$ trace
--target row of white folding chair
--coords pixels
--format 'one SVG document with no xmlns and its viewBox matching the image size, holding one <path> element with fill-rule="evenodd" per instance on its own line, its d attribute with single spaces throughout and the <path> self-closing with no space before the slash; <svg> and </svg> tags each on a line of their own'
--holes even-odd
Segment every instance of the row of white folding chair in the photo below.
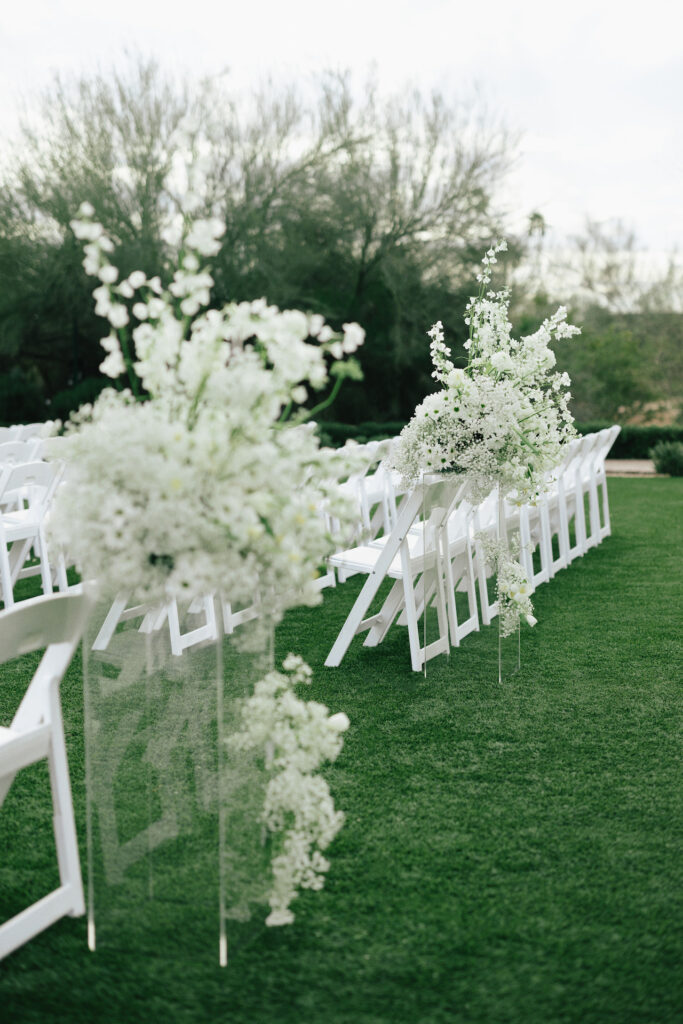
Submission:
<svg viewBox="0 0 683 1024">
<path fill-rule="evenodd" d="M 519 557 L 533 589 L 553 578 L 557 572 L 610 534 L 610 519 L 604 461 L 621 428 L 615 426 L 593 434 L 586 435 L 569 443 L 562 463 L 549 475 L 548 490 L 532 506 L 505 501 L 505 530 L 518 533 L 520 549 Z M 495 534 L 497 528 L 496 497 L 494 491 L 475 513 L 475 530 Z M 498 610 L 488 601 L 485 579 L 492 572 L 478 548 L 477 568 L 483 621 L 486 625 Z M 587 528 L 584 503 L 584 495 L 588 495 L 590 532 Z M 599 515 L 598 486 L 602 486 L 602 523 Z M 538 569 L 534 566 L 533 551 L 538 547 L 540 556 Z M 553 538 L 557 538 L 557 556 L 553 551 Z M 574 523 L 574 541 L 572 545 L 570 528 Z"/>
<path fill-rule="evenodd" d="M 550 477 L 548 493 L 541 499 L 547 510 L 549 538 L 557 536 L 559 554 L 551 559 L 551 575 L 570 564 L 573 559 L 581 556 L 611 533 L 607 485 L 605 471 L 605 459 L 620 430 L 617 425 L 602 431 L 586 435 L 571 442 L 562 464 Z M 570 528 L 572 518 L 574 522 L 575 543 L 571 543 Z M 588 522 L 585 513 L 586 496 L 588 500 Z"/>
<path fill-rule="evenodd" d="M 354 635 L 368 630 L 365 646 L 381 642 L 393 621 L 408 625 L 413 669 L 445 647 L 441 614 L 439 641 L 428 650 L 419 649 L 415 623 L 433 598 L 437 601 L 437 612 L 443 611 L 438 570 L 428 576 L 424 535 L 430 524 L 420 520 L 420 486 L 401 508 L 411 522 L 402 521 L 397 537 L 387 535 L 337 553 L 329 560 L 341 579 L 355 573 L 364 572 L 371 577 L 356 601 L 325 663 L 330 666 L 339 665 Z M 533 589 L 549 579 L 590 546 L 585 531 L 584 494 L 590 495 L 591 537 L 596 544 L 610 531 L 604 460 L 619 430 L 618 426 L 575 440 L 568 447 L 562 465 L 554 472 L 554 489 L 534 505 L 503 502 L 503 528 L 506 534 L 518 533 L 520 559 Z M 473 581 L 476 573 L 481 607 L 481 621 L 487 626 L 498 613 L 497 601 L 490 600 L 487 583 L 493 572 L 493 565 L 485 557 L 481 540 L 483 534 L 495 535 L 498 531 L 498 499 L 495 490 L 480 506 L 467 512 L 467 540 L 463 536 L 463 519 L 451 514 L 444 534 L 442 523 L 440 536 L 448 535 L 450 544 L 460 537 L 461 552 L 468 551 L 468 567 L 455 583 L 470 595 L 470 614 L 463 633 L 458 627 L 456 614 L 451 629 L 451 644 L 456 647 L 463 635 L 480 627 Z M 397 580 L 379 613 L 364 618 L 384 576 Z M 386 566 L 378 553 L 388 546 L 402 553 L 400 561 L 396 552 Z M 603 483 L 603 524 L 599 522 L 597 487 Z M 442 575 L 444 595 L 454 592 L 449 579 Z M 553 557 L 552 538 L 558 534 L 559 557 Z M 571 546 L 569 525 L 574 518 L 576 541 Z M 539 568 L 534 567 L 533 550 L 539 547 Z"/>
<path fill-rule="evenodd" d="M 141 619 L 140 632 L 149 634 L 168 628 L 170 648 L 173 655 L 178 656 L 191 647 L 216 640 L 219 635 L 219 620 L 216 613 L 216 595 L 208 595 L 197 598 L 191 602 L 185 614 L 181 614 L 177 601 L 173 599 L 159 605 L 129 605 L 130 595 L 118 595 L 106 615 L 92 645 L 92 650 L 106 650 L 119 624 L 134 619 Z M 250 604 L 239 608 L 221 597 L 219 603 L 222 633 L 229 636 L 240 626 L 258 617 L 260 605 L 257 598 Z M 188 616 L 198 616 L 197 621 L 188 629 Z"/>
<path fill-rule="evenodd" d="M 411 660 L 418 665 L 447 647 L 447 630 L 453 647 L 480 624 L 474 582 L 478 584 L 482 623 L 488 625 L 498 613 L 497 603 L 489 598 L 487 580 L 493 572 L 482 551 L 481 534 L 497 532 L 498 505 L 495 491 L 476 509 L 461 500 L 440 525 L 428 520 L 426 527 L 432 538 L 425 546 L 424 499 L 406 533 L 411 571 L 407 573 L 399 555 L 395 555 L 385 575 L 396 580 L 379 613 L 357 624 L 356 632 L 369 631 L 365 644 L 372 647 L 383 639 L 394 621 L 408 626 L 411 637 Z M 582 439 L 569 446 L 559 477 L 558 500 L 542 500 L 534 506 L 504 502 L 504 532 L 518 532 L 521 560 L 533 589 L 550 578 L 583 548 L 569 546 L 569 523 L 579 509 L 577 532 L 580 537 L 583 506 L 567 483 L 566 473 L 595 450 L 598 435 L 589 435 L 590 441 Z M 333 586 L 335 569 L 341 582 L 356 573 L 375 572 L 380 553 L 389 540 L 397 517 L 396 491 L 391 472 L 385 468 L 390 447 L 373 444 L 365 446 L 369 461 L 365 471 L 352 478 L 348 490 L 358 498 L 359 530 L 366 533 L 366 543 L 337 553 L 330 559 L 329 572 Z M 118 620 L 143 615 L 141 630 L 148 632 L 168 626 L 173 654 L 217 636 L 213 597 L 195 601 L 189 612 L 204 616 L 201 624 L 182 633 L 177 605 L 173 602 L 152 610 L 140 607 L 127 609 L 125 600 L 115 603 L 101 631 L 99 642 L 105 646 Z M 421 653 L 416 638 L 416 624 L 432 601 L 436 602 L 440 638 Z M 223 629 L 227 634 L 259 613 L 257 601 L 238 611 L 223 601 Z M 561 512 L 560 558 L 553 560 L 550 509 Z M 459 623 L 454 597 L 456 589 L 467 593 L 469 615 Z M 539 546 L 541 567 L 535 569 L 531 552 Z M 590 477 L 582 473 L 579 477 L 590 485 Z"/>
</svg>

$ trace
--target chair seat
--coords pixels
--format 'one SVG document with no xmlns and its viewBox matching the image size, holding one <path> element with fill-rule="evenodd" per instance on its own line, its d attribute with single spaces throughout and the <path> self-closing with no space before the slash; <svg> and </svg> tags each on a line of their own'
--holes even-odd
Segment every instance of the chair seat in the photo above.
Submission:
<svg viewBox="0 0 683 1024">
<path fill-rule="evenodd" d="M 30 509 L 25 509 L 2 513 L 2 524 L 7 541 L 26 539 L 35 535 L 41 523 L 41 517 Z"/>
</svg>

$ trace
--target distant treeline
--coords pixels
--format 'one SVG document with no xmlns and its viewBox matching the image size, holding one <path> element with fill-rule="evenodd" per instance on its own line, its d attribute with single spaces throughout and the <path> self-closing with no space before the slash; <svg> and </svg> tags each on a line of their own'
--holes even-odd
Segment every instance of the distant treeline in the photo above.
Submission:
<svg viewBox="0 0 683 1024">
<path fill-rule="evenodd" d="M 329 415 L 348 423 L 404 422 L 433 387 L 427 330 L 441 319 L 457 366 L 466 362 L 464 311 L 484 249 L 504 231 L 494 200 L 514 152 L 505 128 L 480 109 L 414 93 L 380 99 L 371 86 L 359 101 L 344 76 L 323 77 L 314 95 L 268 89 L 240 99 L 209 85 L 192 88 L 165 75 L 153 64 L 138 63 L 121 73 L 53 84 L 33 122 L 25 124 L 10 153 L 0 191 L 0 421 L 8 423 L 65 417 L 108 383 L 97 371 L 104 354 L 98 342 L 109 327 L 94 314 L 93 281 L 82 271 L 82 249 L 68 226 L 83 200 L 89 201 L 117 246 L 112 258 L 124 277 L 136 268 L 168 278 L 162 225 L 184 185 L 177 179 L 173 138 L 179 124 L 190 124 L 205 171 L 208 190 L 198 214 L 220 215 L 228 225 L 221 250 L 212 263 L 214 305 L 263 297 L 281 307 L 319 312 L 336 328 L 353 319 L 366 329 L 367 341 L 358 354 L 365 379 L 346 382 Z M 626 419 L 639 408 L 661 398 L 676 398 L 683 390 L 682 316 L 652 313 L 612 315 L 596 307 L 582 314 L 583 336 L 557 348 L 558 366 L 573 375 L 573 412 L 581 419 Z M 528 295 L 512 309 L 515 327 L 528 334 L 555 308 L 540 295 Z M 534 239 L 514 238 L 496 286 L 503 283 Z"/>
</svg>

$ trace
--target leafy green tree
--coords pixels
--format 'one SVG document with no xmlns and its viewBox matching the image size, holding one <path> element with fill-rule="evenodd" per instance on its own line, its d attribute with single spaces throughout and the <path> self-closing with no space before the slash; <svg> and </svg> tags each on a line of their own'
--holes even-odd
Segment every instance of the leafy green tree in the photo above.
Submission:
<svg viewBox="0 0 683 1024">
<path fill-rule="evenodd" d="M 492 198 L 508 163 L 513 143 L 503 128 L 483 112 L 412 92 L 382 100 L 370 85 L 363 100 L 356 100 L 347 76 L 325 75 L 315 97 L 303 100 L 295 88 L 277 92 L 268 84 L 247 97 L 232 96 L 213 81 L 193 89 L 166 76 L 154 63 L 141 62 L 121 73 L 54 84 L 34 122 L 25 124 L 8 172 L 0 212 L 0 270 L 3 274 L 3 296 L 0 302 L 0 358 L 36 369 L 44 399 L 98 373 L 102 327 L 92 311 L 91 282 L 84 275 L 69 224 L 82 201 L 89 200 L 117 247 L 114 259 L 123 274 L 139 267 L 151 275 L 162 272 L 164 248 L 161 226 L 183 191 L 173 139 L 180 123 L 189 131 L 208 184 L 197 212 L 224 216 L 227 228 L 221 251 L 213 262 L 214 302 L 268 297 L 269 302 L 319 311 L 336 327 L 353 318 L 367 329 L 367 342 L 360 354 L 366 382 L 347 385 L 333 414 L 362 419 L 407 417 L 431 385 L 426 330 L 440 317 L 460 340 L 463 305 L 480 252 L 500 230 Z"/>
</svg>

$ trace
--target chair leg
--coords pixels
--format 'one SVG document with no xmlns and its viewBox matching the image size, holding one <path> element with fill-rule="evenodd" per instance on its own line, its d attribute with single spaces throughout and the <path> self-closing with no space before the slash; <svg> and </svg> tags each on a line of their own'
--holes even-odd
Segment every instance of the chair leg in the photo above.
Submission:
<svg viewBox="0 0 683 1024">
<path fill-rule="evenodd" d="M 70 916 L 82 916 L 85 912 L 85 905 L 71 792 L 67 757 L 58 691 L 55 687 L 51 695 L 52 738 L 48 759 L 54 811 L 53 823 L 61 884 L 70 890 L 71 902 Z"/>
<path fill-rule="evenodd" d="M 13 587 L 9 557 L 6 543 L 2 540 L 0 543 L 0 580 L 2 587 L 2 595 L 4 603 L 4 607 L 6 610 L 14 606 Z"/>
<path fill-rule="evenodd" d="M 43 592 L 46 595 L 53 593 L 52 578 L 48 555 L 48 550 L 43 528 L 41 525 L 39 532 L 38 544 Z"/>
<path fill-rule="evenodd" d="M 603 526 L 601 532 L 601 537 L 603 538 L 611 535 L 611 525 L 608 498 L 608 494 L 606 477 L 601 477 L 599 481 L 602 491 L 603 521 Z"/>
</svg>

